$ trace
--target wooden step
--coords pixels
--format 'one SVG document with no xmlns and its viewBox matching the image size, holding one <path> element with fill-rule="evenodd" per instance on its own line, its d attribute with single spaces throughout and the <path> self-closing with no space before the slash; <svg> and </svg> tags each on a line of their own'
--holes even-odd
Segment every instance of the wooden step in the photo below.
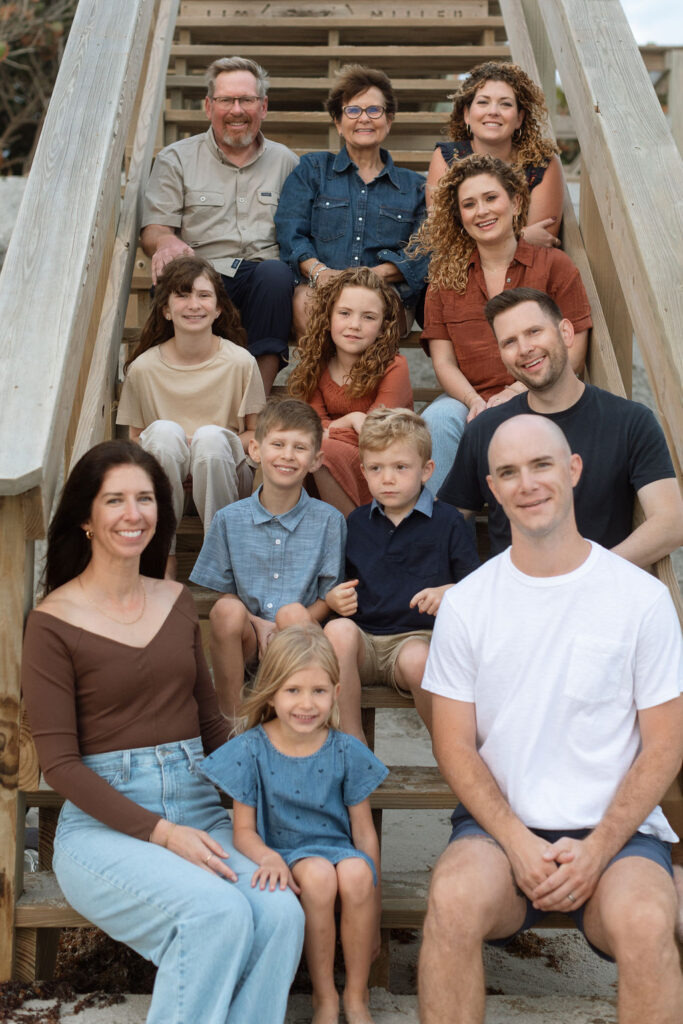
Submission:
<svg viewBox="0 0 683 1024">
<path fill-rule="evenodd" d="M 25 888 L 15 907 L 15 927 L 31 929 L 69 927 L 92 927 L 91 923 L 71 907 L 63 895 L 53 872 L 44 871 L 26 874 L 24 882 Z M 406 875 L 389 873 L 382 878 L 382 927 L 387 929 L 410 928 L 420 928 L 424 921 L 429 883 L 432 873 L 425 871 Z M 562 928 L 574 926 L 568 914 L 550 914 L 543 920 L 542 927 Z"/>
</svg>

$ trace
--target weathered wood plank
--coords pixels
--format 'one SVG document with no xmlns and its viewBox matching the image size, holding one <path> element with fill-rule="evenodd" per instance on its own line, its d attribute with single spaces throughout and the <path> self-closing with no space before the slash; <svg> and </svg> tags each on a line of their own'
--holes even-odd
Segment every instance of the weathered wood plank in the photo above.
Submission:
<svg viewBox="0 0 683 1024">
<path fill-rule="evenodd" d="M 683 235 L 683 212 L 680 201 L 683 190 L 683 165 L 619 1 L 611 0 L 540 0 L 540 7 L 556 60 L 606 235 L 624 291 L 625 298 L 679 476 L 683 462 L 683 348 L 680 344 L 680 326 L 683 321 L 683 290 L 680 286 L 680 246 Z"/>
<path fill-rule="evenodd" d="M 45 493 L 44 507 L 49 507 L 62 463 L 61 455 L 103 255 L 101 242 L 118 192 L 126 137 L 153 8 L 150 0 L 114 0 L 104 6 L 96 0 L 80 0 L 0 281 L 0 306 L 7 387 L 0 410 L 0 493 L 17 494 L 39 486 Z M 31 423 L 31 430 L 17 433 L 17 424 Z"/>
<path fill-rule="evenodd" d="M 20 736 L 20 676 L 22 633 L 26 599 L 25 593 L 26 543 L 24 535 L 24 521 L 21 497 L 0 497 L 0 982 L 11 978 L 13 963 L 13 911 L 16 895 L 17 856 L 22 856 L 23 851 L 17 849 L 17 808 Z"/>
<path fill-rule="evenodd" d="M 116 235 L 108 280 L 78 426 L 71 456 L 72 465 L 94 444 L 110 436 L 111 422 L 111 408 L 118 368 L 119 346 L 126 314 L 140 225 L 142 196 L 150 170 L 155 140 L 154 131 L 164 104 L 164 72 L 172 39 L 178 0 L 161 0 L 153 33 L 153 41 L 141 90 L 141 96 L 126 188 Z"/>
</svg>

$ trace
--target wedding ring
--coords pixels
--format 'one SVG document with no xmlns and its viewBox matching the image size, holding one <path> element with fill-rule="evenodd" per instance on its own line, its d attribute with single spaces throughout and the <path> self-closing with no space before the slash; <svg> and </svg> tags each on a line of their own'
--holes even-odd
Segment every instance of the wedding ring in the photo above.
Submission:
<svg viewBox="0 0 683 1024">
<path fill-rule="evenodd" d="M 204 863 L 207 864 L 213 856 L 210 852 L 204 860 Z"/>
<path fill-rule="evenodd" d="M 567 898 L 571 903 L 572 903 L 576 902 L 576 898 L 574 894 L 570 893 Z"/>
</svg>

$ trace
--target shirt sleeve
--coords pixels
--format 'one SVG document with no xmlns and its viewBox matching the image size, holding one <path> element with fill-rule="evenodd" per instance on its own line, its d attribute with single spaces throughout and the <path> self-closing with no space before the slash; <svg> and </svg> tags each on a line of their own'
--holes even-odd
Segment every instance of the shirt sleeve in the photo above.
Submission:
<svg viewBox="0 0 683 1024">
<path fill-rule="evenodd" d="M 343 802 L 346 807 L 353 806 L 362 802 L 376 789 L 389 773 L 388 769 L 367 747 L 354 737 L 346 734 L 339 734 L 343 736 L 345 751 L 345 774 L 342 795 Z"/>
<path fill-rule="evenodd" d="M 150 424 L 145 424 L 137 386 L 137 372 L 134 362 L 129 368 L 124 378 L 116 416 L 116 423 L 142 429 Z"/>
<path fill-rule="evenodd" d="M 313 204 L 319 190 L 315 163 L 307 155 L 297 165 L 290 173 L 283 186 L 275 217 L 277 239 L 280 249 L 280 258 L 288 264 L 296 276 L 300 278 L 299 263 L 303 260 L 316 257 L 316 245 L 311 233 L 311 225 Z"/>
<path fill-rule="evenodd" d="M 578 269 L 567 255 L 559 249 L 547 250 L 552 260 L 550 273 L 547 286 L 547 291 L 561 310 L 563 317 L 571 321 L 576 333 L 592 327 L 592 321 L 589 301 Z"/>
<path fill-rule="evenodd" d="M 664 588 L 661 594 L 642 619 L 638 634 L 635 656 L 634 681 L 634 699 L 638 710 L 656 706 L 676 698 L 683 690 L 683 648 L 679 621 L 670 594 Z"/>
<path fill-rule="evenodd" d="M 257 761 L 248 739 L 249 733 L 237 736 L 222 745 L 202 762 L 200 772 L 222 791 L 241 803 L 255 808 L 258 802 L 257 771 Z"/>
<path fill-rule="evenodd" d="M 330 590 L 343 580 L 344 563 L 347 531 L 346 523 L 342 514 L 330 516 L 327 524 L 323 563 L 318 576 L 318 598 L 323 599 Z"/>
<path fill-rule="evenodd" d="M 168 147 L 159 153 L 154 162 L 144 196 L 141 228 L 151 224 L 156 224 L 177 228 L 181 226 L 182 222 L 184 203 L 183 174 L 180 162 L 172 147 Z"/>
<path fill-rule="evenodd" d="M 190 576 L 190 581 L 199 585 L 224 593 L 237 594 L 236 585 L 232 569 L 226 517 L 219 511 L 213 519 L 209 530 L 205 536 L 200 553 Z"/>
<path fill-rule="evenodd" d="M 228 729 L 226 721 L 220 713 L 216 693 L 204 653 L 203 648 L 200 625 L 197 617 L 194 633 L 194 650 L 197 669 L 194 690 L 194 696 L 197 704 L 200 726 L 200 731 L 204 752 L 209 753 L 226 741 Z M 194 608 L 194 602 L 188 590 L 187 595 Z"/>
<path fill-rule="evenodd" d="M 467 524 L 461 513 L 456 509 L 457 520 L 452 524 L 449 539 L 449 549 L 450 577 L 453 582 L 458 582 L 479 566 L 480 562 L 474 538 L 474 533 Z"/>
<path fill-rule="evenodd" d="M 390 364 L 380 382 L 377 394 L 369 409 L 373 409 L 382 406 L 389 408 L 413 408 L 413 395 L 408 364 L 405 357 L 398 354 Z"/>
<path fill-rule="evenodd" d="M 408 295 L 402 296 L 407 300 L 416 300 L 424 285 L 427 275 L 429 264 L 429 255 L 419 255 L 411 256 L 406 254 L 405 250 L 407 243 L 398 250 L 382 249 L 378 252 L 378 261 L 393 263 L 403 276 L 405 283 L 408 287 Z M 413 203 L 412 219 L 410 229 L 411 235 L 418 230 L 426 215 L 425 192 L 425 181 L 420 175 L 416 175 L 412 197 Z M 401 282 L 396 283 L 401 291 Z"/>
<path fill-rule="evenodd" d="M 453 699 L 474 704 L 477 667 L 465 626 L 458 615 L 456 601 L 459 588 L 455 587 L 445 594 L 437 615 L 422 683 L 422 688 L 430 692 Z"/>
<path fill-rule="evenodd" d="M 266 398 L 262 379 L 255 358 L 250 355 L 250 359 L 245 369 L 245 378 L 243 396 L 238 412 L 238 416 L 241 420 L 248 415 L 260 413 L 266 403 Z"/>
<path fill-rule="evenodd" d="M 328 429 L 332 422 L 332 420 L 328 412 L 320 385 L 319 384 L 309 400 L 308 404 L 316 411 L 322 422 L 323 430 Z"/>
<path fill-rule="evenodd" d="M 466 426 L 458 446 L 455 459 L 438 493 L 438 498 L 458 508 L 476 512 L 480 511 L 487 497 L 482 493 L 479 480 L 476 435 L 476 421 Z"/>
<path fill-rule="evenodd" d="M 675 472 L 670 453 L 662 430 L 653 413 L 647 408 L 639 403 L 629 403 L 628 410 L 630 414 L 627 450 L 628 454 L 628 475 L 632 486 L 636 492 L 641 488 L 654 481 L 675 477 Z"/>
<path fill-rule="evenodd" d="M 449 339 L 450 337 L 444 316 L 443 304 L 439 290 L 430 284 L 427 290 L 425 300 L 423 333 L 420 338 L 420 344 L 425 352 L 429 357 L 430 353 L 429 341 L 433 339 Z"/>
<path fill-rule="evenodd" d="M 121 794 L 103 778 L 83 763 L 79 747 L 75 672 L 70 650 L 60 631 L 60 623 L 51 616 L 35 611 L 29 615 L 24 641 L 22 672 L 22 689 L 32 734 L 45 779 L 54 790 L 91 816 L 116 830 L 147 842 L 160 817 Z"/>
</svg>

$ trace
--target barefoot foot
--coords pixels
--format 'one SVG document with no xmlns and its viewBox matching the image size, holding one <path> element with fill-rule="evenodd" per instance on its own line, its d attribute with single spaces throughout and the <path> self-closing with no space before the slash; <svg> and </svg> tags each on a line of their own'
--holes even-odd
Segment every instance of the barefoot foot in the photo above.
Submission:
<svg viewBox="0 0 683 1024">
<path fill-rule="evenodd" d="M 339 1000 L 337 994 L 333 997 L 321 999 L 313 997 L 313 1015 L 311 1024 L 338 1024 L 339 1018 Z"/>
</svg>

